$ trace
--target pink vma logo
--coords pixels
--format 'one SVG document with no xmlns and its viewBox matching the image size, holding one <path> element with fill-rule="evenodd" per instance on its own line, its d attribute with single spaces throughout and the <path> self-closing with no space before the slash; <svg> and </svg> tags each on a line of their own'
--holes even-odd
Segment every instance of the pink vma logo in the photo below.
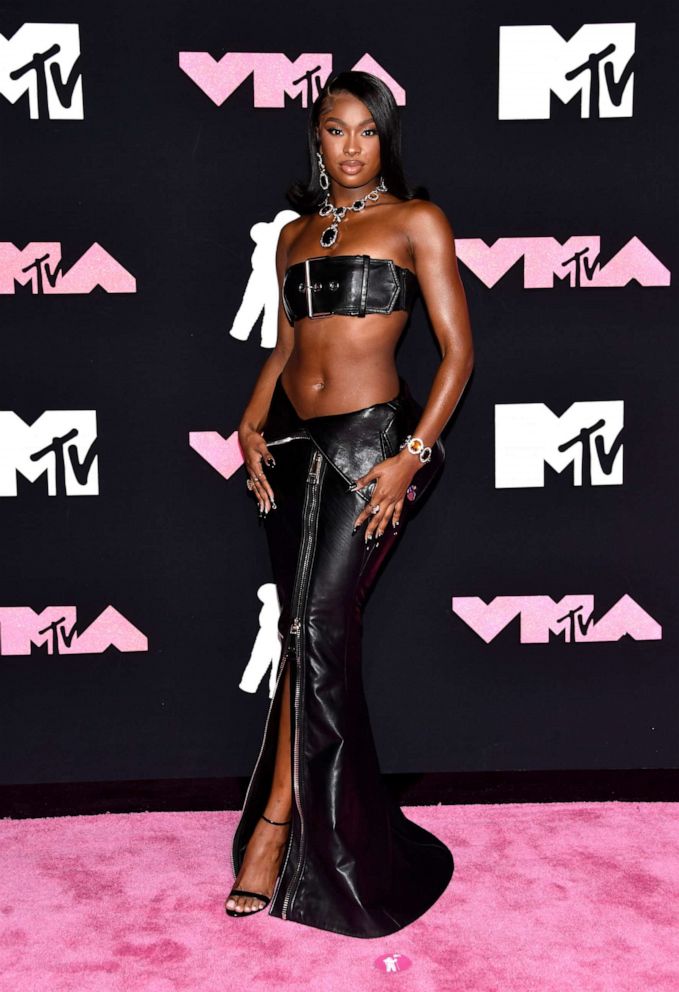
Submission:
<svg viewBox="0 0 679 992">
<path fill-rule="evenodd" d="M 593 617 L 594 595 L 566 595 L 557 602 L 548 596 L 497 596 L 488 605 L 479 597 L 452 597 L 452 611 L 488 644 L 516 618 L 520 618 L 520 643 L 549 643 L 552 634 L 568 643 L 617 641 L 627 634 L 635 640 L 659 640 L 662 636 L 662 627 L 628 595 L 623 595 L 613 607 L 596 622 Z"/>
<path fill-rule="evenodd" d="M 31 655 L 31 645 L 46 646 L 48 655 L 102 654 L 111 646 L 122 652 L 147 652 L 149 639 L 110 605 L 84 631 L 77 631 L 77 607 L 64 607 L 48 607 L 38 613 L 29 607 L 0 607 L 0 656 Z"/>
<path fill-rule="evenodd" d="M 62 271 L 61 242 L 30 242 L 22 250 L 9 242 L 0 242 L 0 294 L 15 294 L 16 285 L 31 285 L 32 295 L 89 294 L 97 285 L 109 293 L 136 293 L 136 279 L 96 241 L 66 272 Z"/>
<path fill-rule="evenodd" d="M 539 237 L 499 238 L 490 247 L 480 238 L 456 239 L 457 256 L 488 288 L 492 288 L 519 260 L 523 260 L 524 288 L 553 288 L 555 279 L 568 282 L 571 288 L 624 287 L 634 279 L 640 286 L 670 286 L 670 272 L 635 235 L 618 252 L 607 260 L 602 261 L 599 236 L 572 236 L 563 245 L 554 237 Z"/>
<path fill-rule="evenodd" d="M 329 53 L 305 53 L 290 61 L 283 53 L 227 52 L 219 61 L 206 52 L 179 52 L 179 67 L 219 107 L 252 75 L 253 82 L 254 108 L 285 108 L 285 96 L 295 99 L 301 95 L 303 107 L 309 107 L 331 73 L 333 56 Z M 405 105 L 405 90 L 366 52 L 352 68 L 369 72 L 381 79 L 391 90 L 398 105 Z"/>
</svg>

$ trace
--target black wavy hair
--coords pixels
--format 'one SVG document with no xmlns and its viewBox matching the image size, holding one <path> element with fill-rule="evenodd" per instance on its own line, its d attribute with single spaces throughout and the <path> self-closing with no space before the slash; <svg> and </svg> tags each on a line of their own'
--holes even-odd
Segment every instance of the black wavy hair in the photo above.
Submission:
<svg viewBox="0 0 679 992">
<path fill-rule="evenodd" d="M 430 200 L 429 192 L 423 185 L 411 186 L 405 177 L 401 155 L 401 124 L 398 106 L 389 87 L 378 77 L 365 71 L 348 70 L 330 76 L 310 108 L 307 126 L 307 142 L 309 162 L 309 179 L 305 182 L 297 180 L 288 189 L 286 195 L 293 208 L 302 214 L 313 213 L 321 204 L 327 192 L 320 187 L 317 154 L 319 148 L 315 133 L 326 98 L 344 92 L 351 93 L 367 106 L 375 122 L 380 142 L 381 172 L 389 192 L 405 200 L 416 198 Z"/>
</svg>

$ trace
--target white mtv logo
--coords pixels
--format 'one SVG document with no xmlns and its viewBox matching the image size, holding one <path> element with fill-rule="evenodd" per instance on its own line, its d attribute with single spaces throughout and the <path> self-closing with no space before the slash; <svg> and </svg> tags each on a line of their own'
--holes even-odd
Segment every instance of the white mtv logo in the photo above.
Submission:
<svg viewBox="0 0 679 992">
<path fill-rule="evenodd" d="M 276 345 L 278 334 L 278 319 L 280 292 L 276 267 L 276 252 L 281 230 L 284 225 L 300 215 L 296 212 L 286 209 L 277 213 L 273 220 L 256 222 L 250 229 L 250 235 L 255 246 L 251 253 L 250 258 L 252 268 L 243 297 L 228 333 L 233 337 L 242 341 L 248 340 L 260 317 L 262 317 L 260 336 L 261 348 L 272 348 Z"/>
<path fill-rule="evenodd" d="M 79 25 L 75 24 L 45 23 L 28 23 L 21 26 L 10 40 L 0 33 L 0 93 L 13 104 L 27 93 L 29 97 L 30 118 L 71 119 L 84 119 L 82 81 L 79 62 L 80 56 Z"/>
<path fill-rule="evenodd" d="M 98 495 L 98 461 L 96 453 L 96 410 L 79 410 L 75 411 L 45 411 L 30 427 L 14 411 L 0 411 L 0 496 L 17 496 L 17 473 L 33 482 L 46 473 L 49 495 Z"/>
<path fill-rule="evenodd" d="M 621 485 L 623 480 L 621 431 L 623 426 L 624 402 L 620 401 L 575 402 L 559 418 L 543 403 L 497 404 L 495 410 L 495 480 L 497 488 L 543 487 L 545 463 L 559 474 L 572 465 L 573 485 L 581 486 Z"/>
<path fill-rule="evenodd" d="M 582 118 L 632 117 L 633 89 L 632 63 L 635 43 L 635 23 L 584 24 L 567 42 L 551 25 L 501 26 L 499 48 L 499 119 L 548 119 L 550 115 L 550 97 L 553 92 L 565 105 L 579 93 Z"/>
<path fill-rule="evenodd" d="M 279 633 L 278 626 L 281 610 L 275 583 L 269 582 L 261 585 L 256 592 L 263 605 L 259 614 L 259 629 L 252 647 L 250 656 L 241 676 L 239 688 L 246 692 L 255 693 L 267 672 L 269 672 L 268 687 L 268 696 L 273 699 L 281 661 L 282 639 Z"/>
</svg>

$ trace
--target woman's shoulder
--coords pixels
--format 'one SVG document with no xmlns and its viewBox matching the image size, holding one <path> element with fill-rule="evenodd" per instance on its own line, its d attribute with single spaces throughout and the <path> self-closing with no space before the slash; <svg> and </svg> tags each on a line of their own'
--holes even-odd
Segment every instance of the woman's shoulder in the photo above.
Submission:
<svg viewBox="0 0 679 992">
<path fill-rule="evenodd" d="M 424 217 L 430 217 L 445 216 L 443 209 L 433 201 L 414 197 L 410 199 L 401 201 L 404 209 L 412 215 Z"/>
<path fill-rule="evenodd" d="M 280 232 L 281 236 L 287 237 L 294 236 L 302 231 L 308 221 L 308 215 L 301 214 L 295 217 L 285 223 L 282 227 Z"/>
<path fill-rule="evenodd" d="M 287 254 L 291 249 L 296 241 L 303 233 L 308 221 L 308 215 L 300 215 L 283 224 L 279 232 L 279 249 Z"/>
<path fill-rule="evenodd" d="M 451 229 L 451 222 L 442 207 L 433 201 L 415 198 L 403 202 L 404 211 L 403 217 L 411 233 L 418 233 L 423 237 L 441 231 L 447 231 Z"/>
</svg>

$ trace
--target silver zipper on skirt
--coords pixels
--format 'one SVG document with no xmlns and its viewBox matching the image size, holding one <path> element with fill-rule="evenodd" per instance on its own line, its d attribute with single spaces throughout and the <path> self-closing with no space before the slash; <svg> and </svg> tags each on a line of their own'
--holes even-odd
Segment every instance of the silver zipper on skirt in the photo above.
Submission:
<svg viewBox="0 0 679 992">
<path fill-rule="evenodd" d="M 288 633 L 288 652 L 290 639 L 294 638 L 297 663 L 297 677 L 295 689 L 295 731 L 293 755 L 293 785 L 295 800 L 300 820 L 300 835 L 299 860 L 292 880 L 285 894 L 281 915 L 283 919 L 287 919 L 287 913 L 298 884 L 303 864 L 305 837 L 305 825 L 300 793 L 299 776 L 300 723 L 299 714 L 299 706 L 302 678 L 300 651 L 301 627 L 308 579 L 315 545 L 316 513 L 319 501 L 319 488 L 322 457 L 320 451 L 315 450 L 312 459 L 310 471 L 307 480 L 307 490 L 303 515 L 304 528 L 302 541 L 301 560 L 297 575 L 297 586 L 292 599 L 294 614 Z M 288 845 L 287 854 L 272 897 L 272 905 L 285 871 L 292 845 Z"/>
</svg>

